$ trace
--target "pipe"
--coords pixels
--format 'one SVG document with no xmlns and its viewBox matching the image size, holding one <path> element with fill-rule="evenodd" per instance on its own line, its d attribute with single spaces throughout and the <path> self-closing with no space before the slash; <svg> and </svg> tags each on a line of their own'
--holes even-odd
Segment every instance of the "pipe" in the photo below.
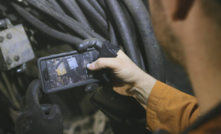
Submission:
<svg viewBox="0 0 221 134">
<path fill-rule="evenodd" d="M 104 34 L 108 37 L 109 37 L 108 28 L 108 24 L 107 22 L 96 10 L 87 0 L 78 0 L 78 1 L 84 8 L 89 14 L 89 15 L 91 18 L 100 29 L 101 30 L 102 30 Z"/>
<path fill-rule="evenodd" d="M 83 24 L 91 28 L 91 27 L 88 21 L 83 13 L 79 7 L 75 0 L 61 0 L 62 3 L 68 10 L 73 16 L 74 18 Z"/>
<path fill-rule="evenodd" d="M 12 5 L 20 15 L 24 18 L 34 26 L 41 31 L 52 37 L 65 42 L 75 46 L 76 45 L 80 44 L 83 41 L 80 38 L 67 34 L 60 32 L 48 26 L 36 18 L 24 9 L 18 5 L 14 3 L 11 3 Z"/>
<path fill-rule="evenodd" d="M 148 66 L 149 74 L 156 78 L 157 79 L 163 82 L 165 82 L 165 77 L 163 65 L 163 58 L 161 50 L 158 42 L 155 36 L 152 28 L 150 16 L 146 8 L 141 0 L 123 0 L 123 1 L 127 6 L 135 21 L 139 29 L 143 41 L 147 59 L 148 61 Z"/>
<path fill-rule="evenodd" d="M 140 67 L 141 67 L 140 55 L 139 54 L 137 47 L 134 45 L 136 44 L 133 38 L 132 33 L 125 16 L 122 9 L 121 8 L 117 0 L 108 0 L 106 1 L 112 13 L 118 27 L 120 34 L 121 35 L 124 46 L 126 53 L 131 59 L 134 63 Z"/>
</svg>

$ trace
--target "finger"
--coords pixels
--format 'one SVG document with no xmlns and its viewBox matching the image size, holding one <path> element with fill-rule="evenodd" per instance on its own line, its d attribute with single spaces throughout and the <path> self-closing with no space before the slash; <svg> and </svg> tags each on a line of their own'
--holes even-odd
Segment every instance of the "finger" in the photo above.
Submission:
<svg viewBox="0 0 221 134">
<path fill-rule="evenodd" d="M 93 71 L 97 70 L 106 69 L 104 68 L 109 68 L 114 69 L 118 67 L 120 62 L 117 58 L 99 58 L 98 60 L 92 63 L 88 66 L 88 69 Z"/>
<path fill-rule="evenodd" d="M 85 91 L 88 92 L 92 92 L 98 88 L 99 86 L 99 84 L 97 83 L 94 83 L 90 84 L 85 87 Z"/>
<path fill-rule="evenodd" d="M 50 110 L 50 112 L 48 118 L 49 119 L 53 119 L 56 115 L 61 119 L 58 119 L 62 121 L 63 119 L 62 114 L 60 110 L 60 107 L 58 105 L 54 104 Z"/>
<path fill-rule="evenodd" d="M 52 107 L 52 105 L 50 104 L 41 104 L 41 108 L 44 112 L 45 114 L 48 113 L 49 113 L 49 112 Z"/>
<path fill-rule="evenodd" d="M 33 80 L 29 86 L 26 93 L 25 98 L 26 105 L 27 104 L 32 104 L 34 103 L 39 104 L 40 89 L 41 84 L 40 80 L 36 79 L 37 80 Z"/>
</svg>

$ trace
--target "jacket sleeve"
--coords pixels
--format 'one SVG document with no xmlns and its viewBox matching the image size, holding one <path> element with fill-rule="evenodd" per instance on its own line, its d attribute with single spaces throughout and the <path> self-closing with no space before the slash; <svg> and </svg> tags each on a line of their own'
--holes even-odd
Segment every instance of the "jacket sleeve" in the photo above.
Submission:
<svg viewBox="0 0 221 134">
<path fill-rule="evenodd" d="M 147 123 L 147 129 L 154 131 L 158 129 L 163 129 L 168 131 L 174 134 L 176 134 L 180 132 L 193 123 L 198 117 L 200 113 L 196 98 L 190 95 L 184 93 L 163 83 L 158 81 L 152 90 L 150 94 L 148 99 L 146 111 Z"/>
</svg>

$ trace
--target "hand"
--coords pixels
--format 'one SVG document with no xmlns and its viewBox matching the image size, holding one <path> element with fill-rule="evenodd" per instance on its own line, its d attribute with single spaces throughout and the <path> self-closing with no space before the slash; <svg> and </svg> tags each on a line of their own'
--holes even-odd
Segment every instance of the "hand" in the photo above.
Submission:
<svg viewBox="0 0 221 134">
<path fill-rule="evenodd" d="M 41 95 L 40 88 L 40 80 L 34 80 L 29 86 L 25 96 L 22 101 L 21 107 L 21 111 L 17 119 L 15 129 L 17 134 L 62 134 L 63 132 L 63 121 L 59 106 L 55 105 L 46 104 L 42 105 L 39 104 L 39 96 Z"/>
<path fill-rule="evenodd" d="M 109 69 L 112 71 L 113 89 L 118 93 L 122 95 L 130 96 L 134 97 L 140 102 L 145 105 L 147 102 L 148 97 L 152 89 L 157 81 L 156 79 L 147 74 L 143 71 L 137 66 L 120 50 L 117 54 L 119 55 L 115 58 L 100 58 L 89 66 L 87 67 L 92 71 L 104 69 Z"/>
<path fill-rule="evenodd" d="M 94 47 L 99 51 L 99 55 L 98 58 L 105 57 L 116 57 L 117 55 L 117 53 L 120 49 L 120 47 L 112 44 L 107 41 L 102 41 L 95 38 L 92 38 L 84 40 L 81 44 L 77 45 L 78 52 L 79 51 L 86 51 L 88 47 L 89 48 Z M 97 89 L 99 85 L 98 83 L 92 83 L 88 85 L 87 85 L 85 89 L 86 92 L 91 92 Z"/>
</svg>

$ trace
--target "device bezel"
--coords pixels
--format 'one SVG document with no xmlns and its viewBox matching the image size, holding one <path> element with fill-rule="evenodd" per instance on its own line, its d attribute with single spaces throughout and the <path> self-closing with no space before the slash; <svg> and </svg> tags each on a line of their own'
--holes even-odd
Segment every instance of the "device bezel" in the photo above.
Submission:
<svg viewBox="0 0 221 134">
<path fill-rule="evenodd" d="M 52 55 L 39 58 L 37 62 L 39 73 L 42 85 L 42 88 L 43 92 L 47 93 L 51 93 L 60 91 L 68 89 L 73 88 L 84 86 L 92 83 L 96 83 L 101 82 L 97 79 L 92 79 L 81 82 L 75 83 L 70 85 L 66 85 L 64 86 L 51 89 L 46 89 L 46 87 L 45 83 L 47 83 L 43 77 L 43 71 L 46 69 L 41 67 L 41 62 L 44 61 L 56 58 L 72 55 L 77 54 L 81 54 L 85 52 L 80 53 L 77 51 L 71 51 L 71 52 L 56 54 L 57 55 Z M 97 50 L 93 48 L 88 48 L 86 52 L 93 51 Z M 46 68 L 47 69 L 47 66 Z"/>
</svg>

